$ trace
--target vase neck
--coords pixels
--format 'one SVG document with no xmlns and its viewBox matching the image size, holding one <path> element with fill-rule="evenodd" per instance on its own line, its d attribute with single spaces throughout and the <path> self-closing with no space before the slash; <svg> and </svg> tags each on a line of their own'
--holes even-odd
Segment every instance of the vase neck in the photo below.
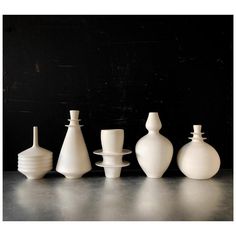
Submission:
<svg viewBox="0 0 236 236">
<path fill-rule="evenodd" d="M 159 131 L 155 130 L 157 131 L 153 131 L 152 130 L 148 131 L 148 134 L 153 135 L 158 135 L 159 133 Z"/>
<path fill-rule="evenodd" d="M 38 128 L 39 127 L 35 126 L 33 128 L 33 147 L 38 147 L 39 146 L 38 141 Z"/>
<path fill-rule="evenodd" d="M 188 139 L 191 139 L 193 143 L 194 142 L 205 142 L 203 141 L 207 138 L 202 137 L 202 134 L 205 134 L 202 132 L 201 131 L 202 126 L 200 125 L 193 125 L 193 130 L 195 131 L 190 133 L 194 135 Z"/>
<path fill-rule="evenodd" d="M 146 124 L 146 128 L 149 132 L 150 133 L 158 133 L 162 126 L 159 116 L 157 112 L 150 112 L 147 119 Z"/>
<path fill-rule="evenodd" d="M 69 121 L 70 121 L 69 125 L 72 126 L 79 126 L 79 110 L 70 110 L 70 117 Z"/>
</svg>

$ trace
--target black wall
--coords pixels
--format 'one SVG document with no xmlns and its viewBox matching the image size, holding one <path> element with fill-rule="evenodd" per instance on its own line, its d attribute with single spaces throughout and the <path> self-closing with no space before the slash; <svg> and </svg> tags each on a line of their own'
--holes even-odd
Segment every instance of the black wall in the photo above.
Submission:
<svg viewBox="0 0 236 236">
<path fill-rule="evenodd" d="M 53 151 L 55 166 L 66 131 L 70 109 L 79 109 L 82 122 L 85 126 L 82 129 L 94 169 L 94 162 L 101 158 L 93 155 L 92 151 L 101 147 L 100 140 L 100 130 L 106 128 L 125 128 L 125 147 L 133 150 L 138 139 L 146 133 L 145 122 L 149 111 L 158 111 L 163 125 L 161 132 L 172 141 L 175 150 L 172 163 L 170 168 L 176 168 L 176 156 L 178 149 L 188 141 L 193 124 L 202 124 L 209 143 L 215 147 L 221 156 L 222 168 L 232 168 L 233 156 L 233 16 L 94 16 L 16 16 L 4 15 L 3 20 L 3 128 L 3 156 L 4 170 L 17 170 L 17 154 L 32 145 L 32 125 L 39 125 L 39 141 L 41 146 Z M 139 168 L 135 155 L 133 154 L 124 158 L 131 162 L 130 170 Z"/>
</svg>

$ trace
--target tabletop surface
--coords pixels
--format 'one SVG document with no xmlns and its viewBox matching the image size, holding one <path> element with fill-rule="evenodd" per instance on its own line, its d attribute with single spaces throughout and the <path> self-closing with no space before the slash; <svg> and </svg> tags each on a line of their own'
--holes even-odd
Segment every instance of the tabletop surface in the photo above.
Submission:
<svg viewBox="0 0 236 236">
<path fill-rule="evenodd" d="M 233 221 L 233 177 L 232 170 L 221 170 L 214 178 L 207 180 L 193 180 L 186 177 L 175 175 L 168 176 L 158 179 L 151 179 L 144 176 L 138 176 L 132 174 L 116 179 L 109 179 L 99 175 L 87 175 L 79 179 L 71 180 L 67 179 L 55 172 L 51 172 L 40 180 L 27 180 L 23 175 L 18 172 L 4 172 L 3 177 L 3 221 L 100 221 L 104 220 L 121 221 Z"/>
</svg>

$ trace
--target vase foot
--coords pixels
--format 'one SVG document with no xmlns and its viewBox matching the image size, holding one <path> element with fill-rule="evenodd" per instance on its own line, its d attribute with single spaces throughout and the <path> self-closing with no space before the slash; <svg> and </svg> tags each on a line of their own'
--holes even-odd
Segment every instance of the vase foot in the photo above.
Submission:
<svg viewBox="0 0 236 236">
<path fill-rule="evenodd" d="M 82 177 L 82 175 L 74 176 L 66 175 L 64 176 L 68 179 L 77 179 Z"/>
<path fill-rule="evenodd" d="M 161 177 L 159 174 L 158 176 L 154 175 L 147 175 L 148 178 L 159 179 L 157 178 L 162 178 L 162 174 Z"/>
<path fill-rule="evenodd" d="M 119 178 L 121 173 L 121 167 L 105 167 L 104 169 L 106 178 Z"/>
</svg>

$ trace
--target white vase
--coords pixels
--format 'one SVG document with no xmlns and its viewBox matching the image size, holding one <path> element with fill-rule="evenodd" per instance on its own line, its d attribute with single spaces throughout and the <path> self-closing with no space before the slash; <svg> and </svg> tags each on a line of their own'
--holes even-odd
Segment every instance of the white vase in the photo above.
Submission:
<svg viewBox="0 0 236 236">
<path fill-rule="evenodd" d="M 39 146 L 38 141 L 38 127 L 34 126 L 36 127 L 33 127 L 33 146 L 18 154 L 18 171 L 25 175 L 28 179 L 40 179 L 44 177 L 44 175 L 52 169 L 53 160 L 52 155 L 54 154 L 50 151 L 43 148 Z"/>
<path fill-rule="evenodd" d="M 128 166 L 130 162 L 123 162 L 122 157 L 123 159 L 123 155 L 131 154 L 131 150 L 123 149 L 124 137 L 124 130 L 122 129 L 108 129 L 106 130 L 101 130 L 101 139 L 102 149 L 101 149 L 94 151 L 94 154 L 103 156 L 103 161 L 96 162 L 95 164 L 100 167 L 103 167 L 105 172 L 105 176 L 108 178 L 116 178 L 120 177 L 122 167 Z"/>
<path fill-rule="evenodd" d="M 207 138 L 202 138 L 201 125 L 193 125 L 194 132 L 193 133 L 192 141 L 184 145 L 179 151 L 177 157 L 177 163 L 179 168 L 183 173 L 185 175 L 190 178 L 195 179 L 208 179 L 214 176 L 218 171 L 220 167 L 220 158 L 216 150 L 210 145 L 203 141 Z"/>
<path fill-rule="evenodd" d="M 91 165 L 87 149 L 81 130 L 78 117 L 79 117 L 79 111 L 77 110 L 71 110 L 70 113 L 70 120 L 69 118 L 70 124 L 66 126 L 68 127 L 68 128 L 60 153 L 56 168 L 56 171 L 62 174 L 67 178 L 72 179 L 79 178 L 84 174 L 91 170 Z"/>
<path fill-rule="evenodd" d="M 164 173 L 170 164 L 172 158 L 173 152 L 173 147 L 170 141 L 165 137 L 159 133 L 160 128 L 161 130 L 162 125 L 157 112 L 150 112 L 146 124 L 146 129 L 148 130 L 148 134 L 141 138 L 137 143 L 135 149 L 136 154 L 138 162 L 141 167 L 147 176 L 151 178 L 161 178 Z"/>
</svg>

